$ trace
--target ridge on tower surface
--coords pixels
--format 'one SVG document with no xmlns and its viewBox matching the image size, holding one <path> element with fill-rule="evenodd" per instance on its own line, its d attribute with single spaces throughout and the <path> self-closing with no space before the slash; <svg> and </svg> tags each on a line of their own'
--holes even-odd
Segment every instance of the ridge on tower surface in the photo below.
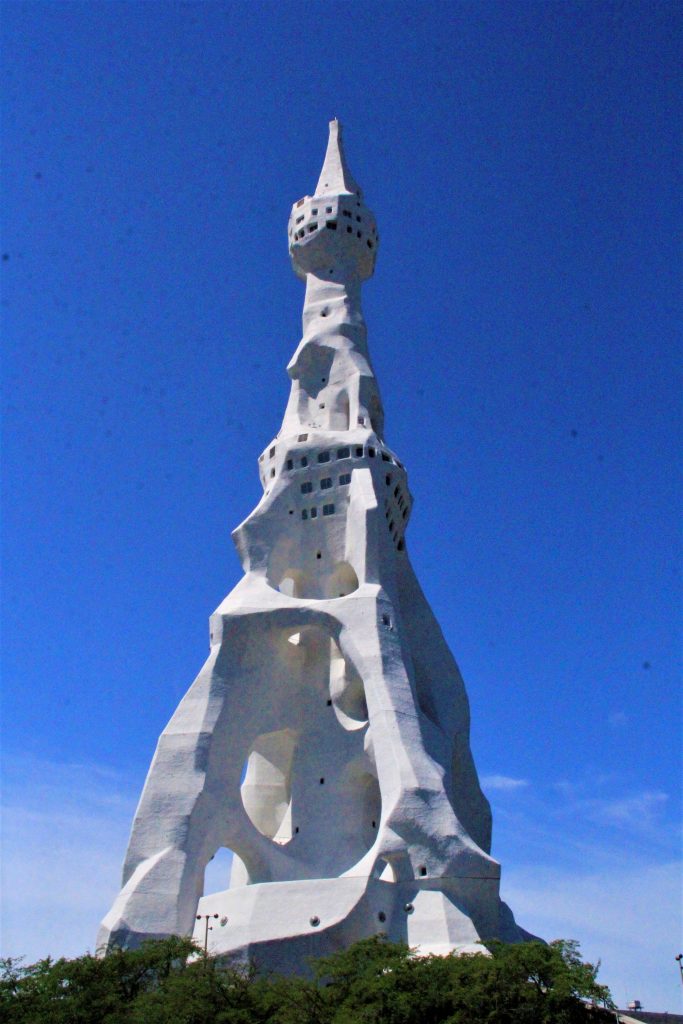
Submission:
<svg viewBox="0 0 683 1024">
<path fill-rule="evenodd" d="M 210 655 L 160 737 L 133 823 L 120 892 L 100 928 L 98 949 L 133 946 L 148 938 L 188 934 L 227 962 L 253 959 L 265 970 L 303 971 L 308 957 L 324 955 L 379 931 L 424 953 L 484 952 L 482 940 L 496 937 L 513 942 L 529 938 L 499 896 L 500 865 L 491 857 L 491 812 L 478 780 L 469 742 L 469 706 L 462 677 L 411 566 L 405 539 L 413 501 L 404 464 L 385 441 L 383 406 L 370 358 L 361 301 L 362 283 L 373 273 L 379 240 L 376 223 L 345 163 L 339 122 L 334 119 L 317 191 L 292 205 L 287 241 L 294 271 L 305 283 L 302 336 L 287 369 L 292 384 L 281 428 L 258 458 L 262 500 L 232 534 L 245 574 L 210 618 Z M 203 894 L 205 866 L 222 847 L 232 851 L 232 866 L 221 891 Z"/>
</svg>

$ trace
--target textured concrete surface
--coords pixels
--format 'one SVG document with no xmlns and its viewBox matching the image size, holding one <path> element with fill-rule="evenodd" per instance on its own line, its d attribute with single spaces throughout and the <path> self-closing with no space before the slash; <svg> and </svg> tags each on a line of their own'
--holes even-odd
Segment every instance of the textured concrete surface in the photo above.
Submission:
<svg viewBox="0 0 683 1024">
<path fill-rule="evenodd" d="M 101 927 L 98 945 L 135 944 L 145 937 L 193 933 L 203 942 L 205 924 L 196 915 L 212 914 L 209 950 L 282 970 L 297 970 L 306 955 L 319 955 L 379 931 L 433 952 L 480 949 L 480 939 L 497 936 L 513 942 L 526 936 L 499 897 L 499 865 L 490 855 L 491 814 L 479 784 L 469 745 L 469 708 L 462 678 L 412 569 L 404 540 L 412 503 L 405 467 L 385 442 L 382 403 L 370 359 L 361 304 L 361 283 L 372 274 L 379 243 L 376 223 L 345 163 L 339 123 L 333 120 L 324 165 L 316 191 L 293 205 L 288 231 L 292 265 L 306 285 L 302 338 L 288 366 L 291 390 L 281 430 L 258 459 L 263 499 L 233 534 L 245 575 L 210 618 L 210 656 L 160 738 L 135 818 L 119 895 Z M 202 897 L 205 865 L 221 846 L 235 852 L 229 888 Z"/>
</svg>

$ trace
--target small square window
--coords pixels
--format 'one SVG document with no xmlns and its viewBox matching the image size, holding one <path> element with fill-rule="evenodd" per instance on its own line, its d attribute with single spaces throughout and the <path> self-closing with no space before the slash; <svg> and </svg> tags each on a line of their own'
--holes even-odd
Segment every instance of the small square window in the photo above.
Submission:
<svg viewBox="0 0 683 1024">
<path fill-rule="evenodd" d="M 275 468 L 272 468 L 270 471 L 270 477 L 273 478 L 275 477 Z"/>
<path fill-rule="evenodd" d="M 317 222 L 312 222 L 308 227 L 308 233 L 312 233 L 316 231 L 318 226 Z"/>
<path fill-rule="evenodd" d="M 374 458 L 376 453 L 374 448 L 369 446 L 368 451 L 368 455 L 370 458 Z"/>
<path fill-rule="evenodd" d="M 386 481 L 386 485 L 389 486 L 391 482 L 392 478 L 390 474 L 387 474 L 385 479 Z"/>
<path fill-rule="evenodd" d="M 394 489 L 394 497 L 397 497 L 399 494 L 400 487 L 397 485 Z"/>
<path fill-rule="evenodd" d="M 292 470 L 294 465 L 293 460 L 292 458 L 286 460 L 286 466 L 287 470 Z"/>
<path fill-rule="evenodd" d="M 301 515 L 302 520 L 307 520 L 308 516 L 307 510 L 302 508 Z"/>
<path fill-rule="evenodd" d="M 345 447 L 337 450 L 337 459 L 345 459 L 350 457 L 350 447 Z"/>
<path fill-rule="evenodd" d="M 352 216 L 351 212 L 347 210 L 343 210 L 343 215 L 348 218 L 351 218 Z"/>
<path fill-rule="evenodd" d="M 302 222 L 305 216 L 301 215 L 300 216 L 296 218 L 296 224 L 298 224 Z"/>
<path fill-rule="evenodd" d="M 313 208 L 311 211 L 312 215 L 316 215 L 318 214 L 318 210 L 317 208 Z"/>
<path fill-rule="evenodd" d="M 274 457 L 275 453 L 275 447 L 271 447 L 270 451 L 269 452 L 269 457 L 272 458 Z"/>
<path fill-rule="evenodd" d="M 363 457 L 363 446 L 359 446 L 355 448 L 355 453 L 356 457 Z"/>
<path fill-rule="evenodd" d="M 389 454 L 383 451 L 381 454 L 382 460 L 386 462 L 391 462 L 391 458 Z"/>
<path fill-rule="evenodd" d="M 327 206 L 329 207 L 326 207 L 326 213 L 332 213 L 333 209 L 331 206 Z"/>
<path fill-rule="evenodd" d="M 314 507 L 310 509 L 310 515 L 311 519 L 313 519 L 317 518 L 317 509 L 318 508 Z"/>
<path fill-rule="evenodd" d="M 358 422 L 360 425 L 364 425 L 365 423 L 365 417 L 362 416 L 358 416 Z"/>
<path fill-rule="evenodd" d="M 336 230 L 337 226 L 337 222 L 333 220 L 327 220 L 326 222 L 326 226 L 327 228 L 332 230 Z"/>
<path fill-rule="evenodd" d="M 304 468 L 308 466 L 308 460 L 305 456 L 301 458 L 300 463 L 301 467 Z"/>
<path fill-rule="evenodd" d="M 328 489 L 332 487 L 332 478 L 325 478 L 320 480 L 320 489 Z"/>
<path fill-rule="evenodd" d="M 324 517 L 325 516 L 333 515 L 335 511 L 335 507 L 334 504 L 325 504 L 322 509 Z"/>
<path fill-rule="evenodd" d="M 313 485 L 311 481 L 303 482 L 300 487 L 302 495 L 303 494 L 311 493 L 313 489 Z"/>
<path fill-rule="evenodd" d="M 308 439 L 308 435 L 309 434 L 305 433 L 304 434 L 300 434 L 298 437 L 298 442 L 304 442 Z"/>
<path fill-rule="evenodd" d="M 351 480 L 351 473 L 345 473 L 339 476 L 339 485 L 346 485 L 350 484 Z"/>
<path fill-rule="evenodd" d="M 356 221 L 360 223 L 361 221 L 361 217 L 357 215 L 356 217 Z"/>
<path fill-rule="evenodd" d="M 326 463 L 330 461 L 330 453 L 326 451 L 318 453 L 317 459 L 319 463 Z"/>
</svg>

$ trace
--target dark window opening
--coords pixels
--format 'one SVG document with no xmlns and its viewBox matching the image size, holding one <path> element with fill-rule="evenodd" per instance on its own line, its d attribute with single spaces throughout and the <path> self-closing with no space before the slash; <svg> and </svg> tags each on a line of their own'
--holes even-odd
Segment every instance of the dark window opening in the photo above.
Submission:
<svg viewBox="0 0 683 1024">
<path fill-rule="evenodd" d="M 304 203 L 305 199 L 305 197 L 296 202 L 296 206 L 299 207 Z"/>
<path fill-rule="evenodd" d="M 420 875 L 423 877 L 427 875 L 427 870 L 425 866 L 420 866 L 419 871 Z"/>
<path fill-rule="evenodd" d="M 316 927 L 320 924 L 320 920 L 318 916 L 314 916 L 310 918 L 310 924 L 315 927 Z"/>
<path fill-rule="evenodd" d="M 350 218 L 352 217 L 352 215 L 350 211 L 344 209 L 342 212 L 345 217 Z"/>
<path fill-rule="evenodd" d="M 321 777 L 319 781 L 320 785 L 323 785 L 325 781 L 324 777 Z"/>
<path fill-rule="evenodd" d="M 404 551 L 404 544 L 403 540 L 400 540 L 397 545 L 397 549 L 400 551 Z"/>
<path fill-rule="evenodd" d="M 333 515 L 335 511 L 335 507 L 334 504 L 327 504 L 323 506 L 323 515 L 326 516 Z"/>
<path fill-rule="evenodd" d="M 323 402 L 324 403 L 319 403 L 319 407 L 320 409 L 324 409 L 325 407 L 325 403 Z"/>
<path fill-rule="evenodd" d="M 308 232 L 311 233 L 315 232 L 317 230 L 318 226 L 317 222 L 312 222 L 308 227 Z"/>
<path fill-rule="evenodd" d="M 345 485 L 350 484 L 351 480 L 351 473 L 346 473 L 339 476 L 339 485 Z"/>
<path fill-rule="evenodd" d="M 394 496 L 397 497 L 399 493 L 400 488 L 399 485 L 397 485 L 394 490 Z"/>
<path fill-rule="evenodd" d="M 326 463 L 330 461 L 330 452 L 320 452 L 317 457 L 318 463 Z"/>
<path fill-rule="evenodd" d="M 320 482 L 320 489 L 328 489 L 332 487 L 332 478 L 323 478 Z"/>
<path fill-rule="evenodd" d="M 308 439 L 308 435 L 309 434 L 305 433 L 304 434 L 300 434 L 298 437 L 298 442 L 304 442 Z"/>
<path fill-rule="evenodd" d="M 270 451 L 269 452 L 269 457 L 272 458 L 274 457 L 275 453 L 275 447 L 271 447 Z"/>
<path fill-rule="evenodd" d="M 353 233 L 353 230 L 351 226 L 347 226 L 347 233 Z"/>
<path fill-rule="evenodd" d="M 336 221 L 331 220 L 327 220 L 329 221 L 326 221 L 326 226 L 328 229 L 335 230 L 337 229 L 337 225 Z"/>
<path fill-rule="evenodd" d="M 374 458 L 376 453 L 375 454 L 375 450 L 373 447 L 369 447 L 371 448 L 368 448 L 368 456 L 372 458 Z"/>
<path fill-rule="evenodd" d="M 290 509 L 288 514 L 291 515 L 293 515 L 294 510 Z"/>
<path fill-rule="evenodd" d="M 293 468 L 294 463 L 292 458 L 286 460 L 286 466 L 287 470 L 292 470 Z"/>
<path fill-rule="evenodd" d="M 389 615 L 383 613 L 382 618 L 382 624 L 388 626 L 392 623 L 391 622 Z"/>
<path fill-rule="evenodd" d="M 371 249 L 373 248 L 373 244 L 371 240 L 369 238 L 367 241 L 367 245 L 369 249 Z"/>
<path fill-rule="evenodd" d="M 361 221 L 361 217 L 357 215 L 356 217 L 356 221 L 360 223 Z"/>
<path fill-rule="evenodd" d="M 371 823 L 372 827 L 372 828 L 376 828 L 376 821 L 374 820 L 373 819 Z"/>
<path fill-rule="evenodd" d="M 329 207 L 326 207 L 326 213 L 332 213 L 333 208 L 331 206 L 327 206 Z"/>
<path fill-rule="evenodd" d="M 355 453 L 356 457 L 362 457 L 363 455 L 363 446 L 359 446 L 355 448 Z"/>
<path fill-rule="evenodd" d="M 316 552 L 316 559 L 321 559 L 322 556 L 320 551 Z"/>
<path fill-rule="evenodd" d="M 300 485 L 300 489 L 302 494 L 312 493 L 313 485 L 311 481 L 306 481 Z"/>
<path fill-rule="evenodd" d="M 271 478 L 275 477 L 275 468 L 272 468 L 270 472 L 270 476 Z"/>
<path fill-rule="evenodd" d="M 361 425 L 365 425 L 365 418 L 362 416 L 358 416 L 358 423 Z"/>
<path fill-rule="evenodd" d="M 301 458 L 300 463 L 301 467 L 304 468 L 308 466 L 308 460 L 305 456 Z"/>
<path fill-rule="evenodd" d="M 301 516 L 302 520 L 306 520 L 308 518 L 308 514 L 306 509 L 301 510 Z"/>
<path fill-rule="evenodd" d="M 312 519 L 317 518 L 317 508 L 313 507 L 315 508 L 311 508 L 310 513 L 310 515 Z"/>
<path fill-rule="evenodd" d="M 387 474 L 385 480 L 386 478 L 386 484 L 387 486 L 390 485 L 391 481 L 392 478 L 390 474 Z"/>
<path fill-rule="evenodd" d="M 394 524 L 393 520 L 389 520 L 389 528 L 392 533 L 394 528 Z"/>
<path fill-rule="evenodd" d="M 318 213 L 318 208 L 313 208 L 311 211 L 312 215 L 317 215 Z"/>
<path fill-rule="evenodd" d="M 378 914 L 378 919 L 381 923 L 386 921 L 386 916 L 385 912 L 381 911 Z"/>
<path fill-rule="evenodd" d="M 357 231 L 357 237 L 360 239 L 362 236 L 360 231 Z"/>
<path fill-rule="evenodd" d="M 298 224 L 302 222 L 305 216 L 301 215 L 300 216 L 296 218 L 296 224 Z"/>
<path fill-rule="evenodd" d="M 389 454 L 383 451 L 381 454 L 382 460 L 387 462 L 391 462 L 391 458 Z"/>
<path fill-rule="evenodd" d="M 294 830 L 295 834 L 298 834 L 300 830 L 298 826 L 296 826 Z"/>
<path fill-rule="evenodd" d="M 350 457 L 350 447 L 345 447 L 337 450 L 337 459 L 345 459 Z"/>
<path fill-rule="evenodd" d="M 326 703 L 328 707 L 332 706 L 332 701 L 331 699 L 327 699 Z"/>
</svg>

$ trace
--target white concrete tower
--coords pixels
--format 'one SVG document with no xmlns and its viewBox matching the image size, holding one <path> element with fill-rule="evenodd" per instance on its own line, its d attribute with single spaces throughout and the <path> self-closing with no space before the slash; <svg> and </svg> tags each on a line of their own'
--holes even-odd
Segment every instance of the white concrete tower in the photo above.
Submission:
<svg viewBox="0 0 683 1024">
<path fill-rule="evenodd" d="M 147 937 L 205 932 L 195 915 L 215 914 L 208 950 L 282 970 L 302 969 L 305 956 L 320 955 L 379 931 L 427 951 L 471 950 L 489 936 L 515 942 L 526 937 L 499 896 L 499 864 L 490 857 L 491 810 L 480 788 L 469 745 L 469 707 L 460 673 L 412 570 L 404 540 L 412 502 L 404 466 L 384 441 L 382 404 L 368 353 L 360 284 L 372 275 L 379 241 L 375 221 L 347 167 L 341 143 L 341 126 L 334 120 L 317 191 L 294 204 L 289 223 L 289 248 L 295 272 L 306 283 L 302 339 L 289 365 L 291 393 L 280 432 L 258 459 L 264 494 L 257 507 L 233 534 L 245 575 L 210 618 L 210 657 L 162 734 L 135 817 L 120 892 L 98 935 L 99 946 L 132 945 Z M 234 851 L 232 874 L 223 891 L 202 896 L 205 866 L 221 846 Z"/>
</svg>

